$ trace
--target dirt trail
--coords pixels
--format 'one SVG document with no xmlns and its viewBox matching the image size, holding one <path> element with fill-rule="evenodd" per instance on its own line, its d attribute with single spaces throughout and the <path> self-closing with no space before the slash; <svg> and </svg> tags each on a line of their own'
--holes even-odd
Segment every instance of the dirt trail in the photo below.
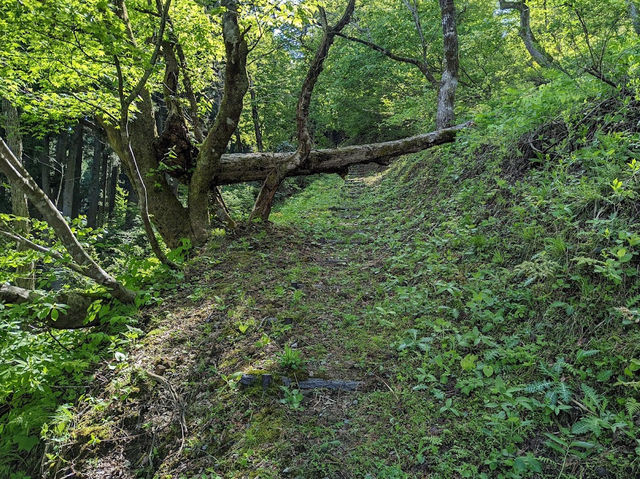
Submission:
<svg viewBox="0 0 640 479">
<path fill-rule="evenodd" d="M 284 477 L 303 468 L 324 448 L 328 437 L 341 448 L 324 455 L 321 461 L 337 461 L 355 439 L 349 425 L 351 416 L 358 413 L 361 397 L 371 391 L 391 389 L 388 382 L 370 371 L 384 348 L 369 342 L 364 312 L 371 308 L 376 271 L 380 269 L 382 258 L 371 258 L 368 246 L 375 237 L 361 204 L 362 196 L 371 189 L 376 167 L 358 166 L 353 168 L 328 208 L 323 222 L 309 221 L 307 231 L 270 226 L 268 234 L 243 230 L 224 240 L 220 249 L 201 257 L 186 276 L 184 289 L 151 313 L 150 332 L 117 370 L 98 377 L 102 393 L 81 406 L 71 438 L 62 455 L 69 461 L 48 477 L 62 477 L 75 471 L 78 477 L 107 478 L 163 477 L 195 477 L 196 473 L 214 473 L 224 477 L 249 477 L 242 471 L 259 470 L 257 477 Z M 286 393 L 279 387 L 284 374 L 294 379 L 288 390 L 296 390 L 296 380 L 311 378 L 361 381 L 356 392 L 322 389 L 305 390 L 300 407 L 281 401 Z M 305 366 L 296 372 L 283 370 L 280 358 L 286 345 L 299 352 Z M 275 377 L 269 388 L 258 387 L 243 388 L 238 383 L 241 373 Z"/>
</svg>

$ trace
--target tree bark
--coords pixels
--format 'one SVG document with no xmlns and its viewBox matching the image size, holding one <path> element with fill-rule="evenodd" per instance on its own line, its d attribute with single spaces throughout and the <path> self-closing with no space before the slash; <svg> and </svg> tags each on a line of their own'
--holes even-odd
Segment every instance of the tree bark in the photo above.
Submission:
<svg viewBox="0 0 640 479">
<path fill-rule="evenodd" d="M 83 125 L 79 122 L 75 128 L 71 140 L 69 151 L 67 158 L 64 176 L 63 201 L 63 215 L 70 218 L 75 218 L 74 213 L 74 195 L 76 195 L 76 187 L 78 183 L 78 177 L 80 173 L 77 169 L 77 159 L 79 155 L 81 161 L 83 138 Z"/>
<path fill-rule="evenodd" d="M 458 71 L 459 67 L 458 48 L 458 39 L 455 12 L 454 0 L 439 0 L 441 12 L 443 35 L 444 52 L 443 59 L 443 72 L 438 93 L 436 121 L 436 125 L 438 129 L 442 129 L 452 126 L 455 120 L 455 114 L 454 110 L 455 102 L 455 95 L 458 82 Z"/>
<path fill-rule="evenodd" d="M 100 181 L 100 172 L 104 146 L 98 137 L 94 137 L 94 152 L 91 167 L 91 173 L 88 200 L 87 223 L 90 228 L 97 228 L 97 223 L 99 207 L 100 191 L 101 182 Z"/>
<path fill-rule="evenodd" d="M 55 205 L 59 208 L 61 196 L 64 184 L 64 175 L 67 153 L 67 149 L 69 141 L 69 136 L 67 132 L 61 132 L 58 136 L 56 144 L 55 157 L 55 168 L 59 173 L 59 179 L 57 192 L 55 196 Z M 54 172 L 54 179 L 56 176 Z"/>
<path fill-rule="evenodd" d="M 19 113 L 15 106 L 7 100 L 3 98 L 2 103 L 2 109 L 6 118 L 5 129 L 9 148 L 16 152 L 16 160 L 22 164 L 23 148 L 22 136 L 20 130 L 20 120 Z M 10 178 L 12 214 L 22 219 L 15 220 L 15 230 L 22 235 L 26 235 L 30 232 L 29 215 L 29 210 L 26 196 Z M 16 268 L 17 273 L 16 284 L 21 287 L 32 289 L 35 283 L 34 266 L 33 261 Z M 24 249 L 19 243 L 16 250 L 23 251 Z"/>
<path fill-rule="evenodd" d="M 398 140 L 380 143 L 351 146 L 333 149 L 311 150 L 308 163 L 294 168 L 288 168 L 291 158 L 291 153 L 266 153 L 226 154 L 222 156 L 219 167 L 215 174 L 215 184 L 224 185 L 255 181 L 265 180 L 271 171 L 277 168 L 288 170 L 288 176 L 302 176 L 323 173 L 343 173 L 352 165 L 366 163 L 387 164 L 396 157 L 417 152 L 443 144 L 453 142 L 458 131 L 469 127 L 472 123 L 464 123 L 453 127 Z"/>
<path fill-rule="evenodd" d="M 63 217 L 51 201 L 38 186 L 4 141 L 0 137 L 0 172 L 6 175 L 10 182 L 13 182 L 13 187 L 20 190 L 40 213 L 44 219 L 55 232 L 70 255 L 76 263 L 86 271 L 86 275 L 109 290 L 114 297 L 123 302 L 132 303 L 136 297 L 135 293 L 125 288 L 95 262 L 79 242 Z"/>
<path fill-rule="evenodd" d="M 214 123 L 206 136 L 199 153 L 195 170 L 189 184 L 188 209 L 193 241 L 198 245 L 207 241 L 210 230 L 209 193 L 214 176 L 221 157 L 238 125 L 243 106 L 243 98 L 248 88 L 246 65 L 248 47 L 244 34 L 239 31 L 237 5 L 235 0 L 224 0 L 223 4 L 226 8 L 223 18 L 223 34 L 226 56 L 224 95 Z"/>
<path fill-rule="evenodd" d="M 41 178 L 41 182 L 43 190 L 47 196 L 51 196 L 50 175 L 50 138 L 47 134 L 43 140 L 42 151 L 40 156 Z"/>
</svg>

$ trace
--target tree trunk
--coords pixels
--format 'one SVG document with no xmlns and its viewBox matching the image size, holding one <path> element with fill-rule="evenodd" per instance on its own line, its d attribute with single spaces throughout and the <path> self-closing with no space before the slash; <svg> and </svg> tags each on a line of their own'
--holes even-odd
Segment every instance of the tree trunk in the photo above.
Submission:
<svg viewBox="0 0 640 479">
<path fill-rule="evenodd" d="M 519 34 L 527 50 L 533 59 L 539 64 L 544 67 L 551 68 L 557 68 L 563 71 L 557 64 L 552 57 L 537 41 L 531 29 L 530 20 L 530 7 L 526 5 L 525 0 L 512 1 L 504 0 L 499 0 L 499 7 L 503 10 L 517 10 L 520 15 L 520 23 Z"/>
<path fill-rule="evenodd" d="M 20 119 L 19 114 L 15 106 L 7 100 L 3 98 L 2 103 L 2 110 L 6 118 L 5 127 L 9 147 L 15 152 L 16 160 L 22 164 L 23 147 L 22 136 L 20 130 Z M 26 195 L 22 192 L 14 181 L 9 178 L 11 193 L 12 215 L 23 218 L 15 221 L 14 230 L 23 236 L 27 236 L 30 230 L 29 217 L 29 210 Z M 34 262 L 19 266 L 16 270 L 17 275 L 16 284 L 21 287 L 32 289 L 35 283 L 34 268 Z M 19 243 L 16 250 L 23 251 L 24 249 Z"/>
<path fill-rule="evenodd" d="M 104 146 L 98 137 L 94 137 L 94 152 L 91 167 L 91 174 L 89 186 L 87 220 L 88 227 L 96 228 L 98 216 L 100 195 L 100 188 L 101 184 L 100 179 L 100 170 L 102 161 Z"/>
<path fill-rule="evenodd" d="M 192 240 L 196 244 L 201 244 L 207 241 L 210 231 L 209 193 L 210 186 L 221 157 L 238 125 L 243 106 L 243 98 L 248 88 L 248 82 L 246 68 L 246 61 L 248 53 L 248 46 L 245 38 L 238 25 L 238 17 L 236 1 L 228 0 L 222 4 L 226 4 L 227 10 L 223 17 L 223 34 L 227 62 L 225 69 L 224 95 L 215 121 L 204 141 L 199 153 L 195 170 L 189 184 L 188 212 L 192 234 Z"/>
<path fill-rule="evenodd" d="M 438 102 L 436 120 L 436 126 L 439 130 L 454 125 L 455 116 L 454 112 L 455 94 L 458 82 L 458 71 L 459 67 L 458 48 L 458 41 L 454 0 L 439 0 L 441 12 L 444 46 L 443 69 L 438 96 Z"/>
<path fill-rule="evenodd" d="M 47 196 L 51 196 L 50 175 L 50 138 L 47 134 L 43 140 L 42 150 L 40 158 L 41 176 L 41 182 L 43 190 Z"/>
<path fill-rule="evenodd" d="M 93 323 L 85 323 L 86 316 L 89 308 L 96 299 L 100 299 L 98 295 L 89 295 L 71 291 L 66 291 L 58 294 L 54 300 L 56 303 L 68 305 L 65 310 L 59 310 L 59 314 L 55 320 L 49 316 L 40 319 L 44 326 L 49 328 L 58 330 L 77 329 L 94 326 L 98 323 L 95 319 Z M 22 304 L 28 302 L 42 300 L 44 295 L 41 292 L 5 284 L 0 286 L 0 302 L 12 304 Z"/>
<path fill-rule="evenodd" d="M 113 163 L 111 170 L 109 181 L 108 196 L 108 216 L 111 220 L 115 209 L 117 198 L 117 189 L 119 173 L 119 165 Z"/>
<path fill-rule="evenodd" d="M 63 203 L 63 215 L 70 218 L 75 218 L 73 208 L 75 188 L 77 184 L 77 176 L 81 173 L 76 170 L 77 166 L 77 158 L 80 151 L 80 160 L 83 140 L 83 127 L 81 123 L 78 123 L 72 136 L 64 174 Z"/>
<path fill-rule="evenodd" d="M 81 205 L 81 190 L 82 168 L 84 145 L 84 138 L 82 124 L 79 127 L 79 133 L 77 141 L 74 145 L 73 157 L 74 163 L 74 177 L 72 203 L 71 217 L 75 218 L 79 217 Z"/>
<path fill-rule="evenodd" d="M 164 172 L 160 171 L 158 158 L 153 144 L 157 134 L 151 99 L 147 91 L 143 91 L 140 95 L 140 99 L 136 105 L 139 110 L 128 126 L 130 142 L 121 134 L 121 130 L 102 121 L 110 145 L 121 160 L 126 172 L 136 189 L 140 210 L 148 211 L 150 217 L 166 244 L 171 248 L 178 247 L 182 238 L 192 238 L 192 233 L 189 222 L 189 214 L 176 197 L 170 187 L 165 176 Z M 145 185 L 154 185 L 149 188 Z"/>
<path fill-rule="evenodd" d="M 106 221 L 108 208 L 107 197 L 108 184 L 109 166 L 109 160 L 111 155 L 107 148 L 103 148 L 101 161 L 100 174 L 100 200 L 99 213 L 98 217 L 100 226 L 104 225 Z"/>
<path fill-rule="evenodd" d="M 128 230 L 133 227 L 138 208 L 138 200 L 137 195 L 135 189 L 127 175 L 123 173 L 123 182 L 124 188 L 127 192 L 127 207 L 125 216 L 124 225 L 125 230 Z"/>
<path fill-rule="evenodd" d="M 77 265 L 85 271 L 85 275 L 107 288 L 115 298 L 123 302 L 132 303 L 136 297 L 135 293 L 125 288 L 95 262 L 79 242 L 67 223 L 55 206 L 38 186 L 28 172 L 0 137 L 0 171 L 6 175 L 10 182 L 27 197 L 49 225 L 54 230 L 64 246 Z"/>
<path fill-rule="evenodd" d="M 60 200 L 64 183 L 64 175 L 67 153 L 67 149 L 69 141 L 69 136 L 67 132 L 61 132 L 58 136 L 56 144 L 55 159 L 55 169 L 58 174 L 59 172 L 59 181 L 57 184 L 58 188 L 55 197 L 55 203 L 58 208 L 60 207 Z M 54 178 L 57 176 L 54 172 Z"/>
</svg>

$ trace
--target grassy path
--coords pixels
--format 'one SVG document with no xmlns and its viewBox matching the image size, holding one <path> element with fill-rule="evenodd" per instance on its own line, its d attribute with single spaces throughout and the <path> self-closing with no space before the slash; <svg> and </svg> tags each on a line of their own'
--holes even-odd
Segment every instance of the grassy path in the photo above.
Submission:
<svg viewBox="0 0 640 479">
<path fill-rule="evenodd" d="M 113 395 L 107 416 L 102 409 L 89 408 L 74 431 L 76 441 L 94 437 L 95 447 L 82 455 L 100 458 L 84 462 L 92 477 L 109 477 L 117 472 L 122 477 L 137 477 L 135 470 L 188 477 L 217 477 L 354 477 L 376 468 L 375 461 L 393 462 L 403 435 L 389 436 L 389 423 L 399 399 L 385 362 L 394 358 L 389 338 L 376 331 L 373 309 L 377 286 L 376 279 L 385 258 L 378 253 L 373 256 L 371 247 L 375 234 L 361 202 L 364 195 L 373 191 L 375 180 L 367 170 L 357 170 L 344 181 L 329 177 L 311 186 L 274 215 L 276 225 L 267 232 L 241 232 L 233 238 L 224 238 L 191 269 L 183 290 L 154 313 L 151 332 L 103 393 L 103 402 Z M 309 377 L 361 381 L 357 392 L 313 389 L 299 396 L 295 384 L 286 389 L 280 388 L 282 374 L 301 380 Z M 240 373 L 273 375 L 274 381 L 270 388 L 243 388 L 239 383 Z M 183 413 L 187 434 L 183 441 L 178 418 Z M 391 440 L 392 445 L 376 444 Z"/>
<path fill-rule="evenodd" d="M 285 202 L 272 216 L 273 226 L 222 236 L 194 259 L 180 291 L 150 312 L 149 333 L 110 376 L 103 378 L 99 396 L 82 403 L 63 457 L 90 478 L 372 478 L 553 478 L 635 477 L 637 458 L 633 391 L 618 389 L 612 378 L 627 375 L 625 351 L 637 347 L 632 335 L 622 336 L 623 324 L 604 333 L 578 321 L 554 320 L 553 294 L 564 300 L 563 291 L 524 281 L 520 272 L 540 245 L 510 239 L 518 230 L 487 219 L 478 226 L 473 222 L 494 214 L 504 223 L 513 219 L 507 211 L 494 211 L 476 199 L 486 194 L 470 179 L 468 188 L 442 189 L 443 174 L 426 170 L 418 160 L 392 172 L 392 181 L 379 181 L 384 174 L 357 169 L 345 180 L 325 176 Z M 310 378 L 360 381 L 357 391 L 299 390 L 297 383 Z M 242 386 L 243 374 L 260 378 L 250 386 Z M 283 388 L 286 377 L 294 382 Z"/>
</svg>

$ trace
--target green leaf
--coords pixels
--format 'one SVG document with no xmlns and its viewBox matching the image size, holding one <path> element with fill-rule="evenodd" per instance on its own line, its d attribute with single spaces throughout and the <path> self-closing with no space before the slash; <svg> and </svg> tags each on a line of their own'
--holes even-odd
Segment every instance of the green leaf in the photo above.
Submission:
<svg viewBox="0 0 640 479">
<path fill-rule="evenodd" d="M 27 452 L 31 451 L 35 445 L 39 442 L 39 438 L 36 436 L 17 435 L 14 440 L 17 445 L 19 450 Z"/>
<path fill-rule="evenodd" d="M 584 441 L 574 441 L 569 445 L 572 447 L 577 447 L 585 449 L 591 449 L 595 447 L 596 445 L 595 443 Z"/>
<path fill-rule="evenodd" d="M 468 371 L 475 369 L 476 363 L 476 362 L 478 358 L 476 355 L 472 354 L 467 354 L 460 362 L 461 366 L 463 370 Z"/>
</svg>

